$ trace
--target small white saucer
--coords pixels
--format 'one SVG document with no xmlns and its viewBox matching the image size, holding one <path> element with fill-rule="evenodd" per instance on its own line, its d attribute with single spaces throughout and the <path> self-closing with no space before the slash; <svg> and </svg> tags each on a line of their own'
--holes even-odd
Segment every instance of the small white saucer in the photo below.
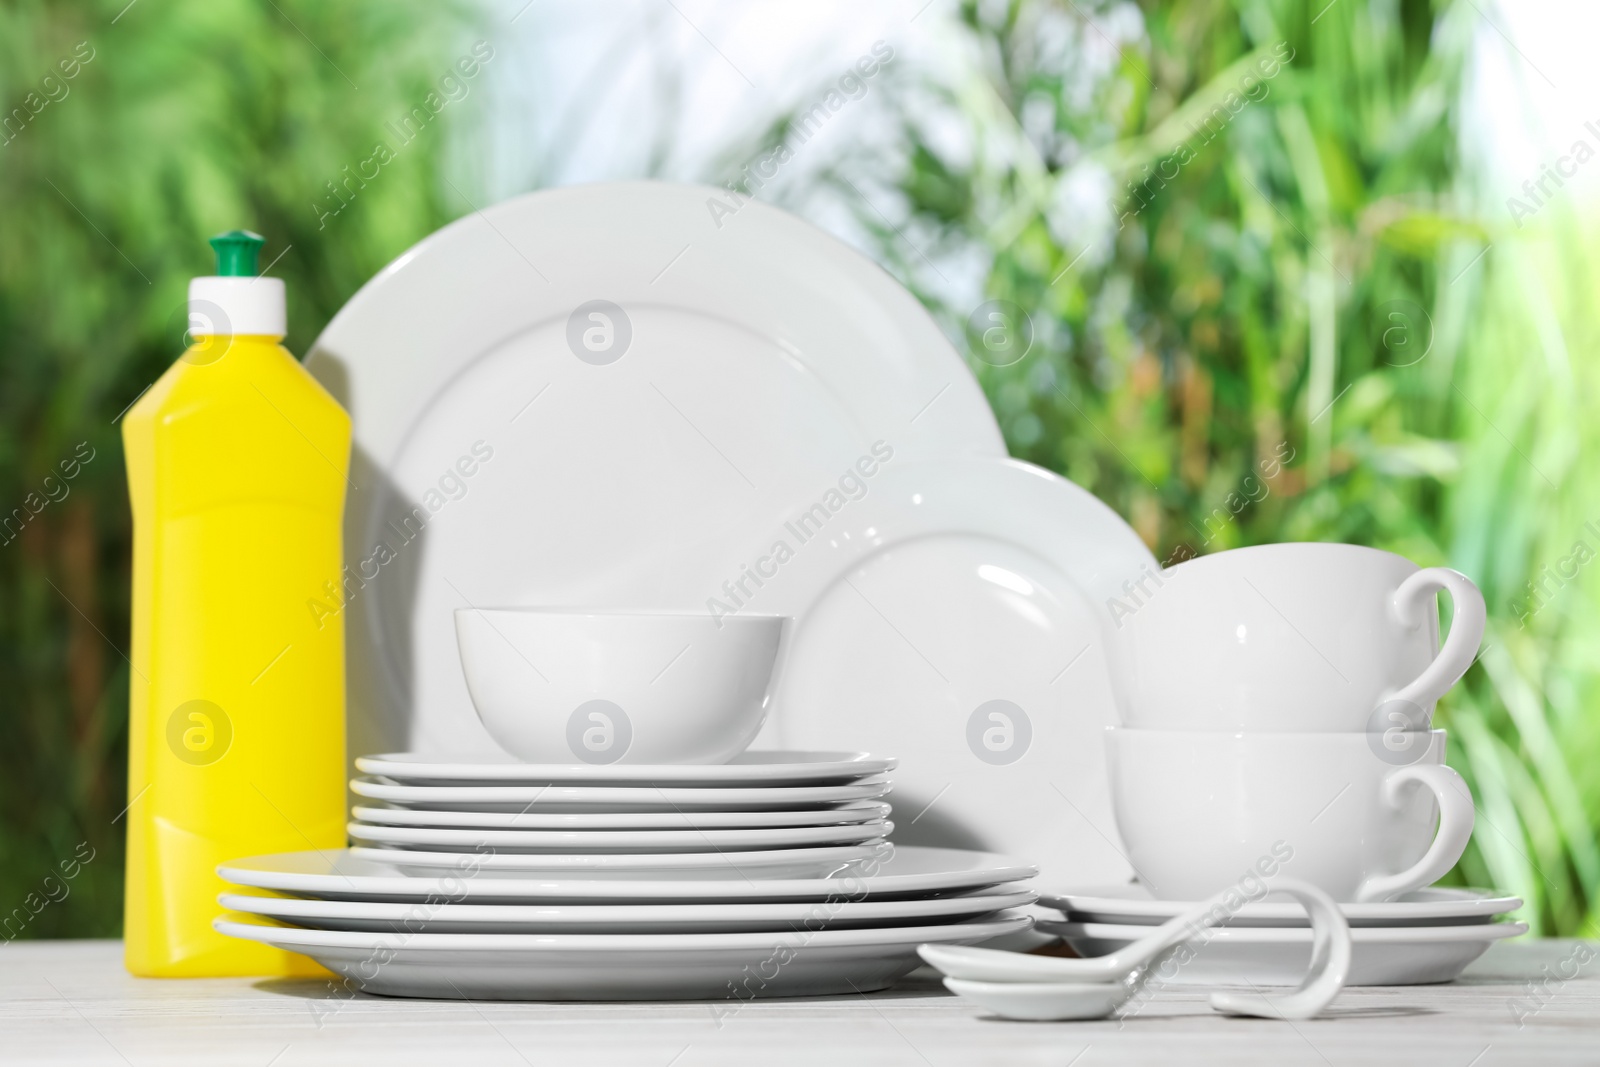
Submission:
<svg viewBox="0 0 1600 1067">
<path fill-rule="evenodd" d="M 1373 927 L 1481 924 L 1523 905 L 1522 899 L 1479 889 L 1432 887 L 1414 891 L 1393 902 L 1340 904 L 1351 927 Z M 1194 905 L 1190 902 L 1155 900 L 1142 884 L 1112 885 L 1041 891 L 1040 905 L 1061 911 L 1071 920 L 1094 923 L 1158 926 Z M 1224 925 L 1235 927 L 1304 927 L 1308 925 L 1304 910 L 1293 901 L 1266 901 L 1244 904 Z"/>
<path fill-rule="evenodd" d="M 1444 926 L 1351 928 L 1352 960 L 1346 986 L 1427 984 L 1452 981 L 1494 941 L 1521 935 L 1529 930 L 1526 923 L 1499 922 Z M 1175 956 L 1155 966 L 1150 982 L 1177 985 L 1244 986 L 1290 986 L 1300 983 L 1310 962 L 1312 931 L 1305 927 L 1233 927 L 1209 928 L 1191 942 L 1191 957 Z M 1059 936 L 1076 952 L 1085 957 L 1108 955 L 1150 934 L 1150 926 L 1040 920 L 1035 925 L 1042 932 Z"/>
</svg>

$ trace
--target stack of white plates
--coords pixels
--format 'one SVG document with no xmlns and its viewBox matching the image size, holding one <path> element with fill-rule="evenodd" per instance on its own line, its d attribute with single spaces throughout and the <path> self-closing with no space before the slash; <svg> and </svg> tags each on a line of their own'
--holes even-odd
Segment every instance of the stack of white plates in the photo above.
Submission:
<svg viewBox="0 0 1600 1067">
<path fill-rule="evenodd" d="M 411 754 L 362 757 L 356 766 L 368 775 L 351 782 L 354 793 L 374 805 L 357 805 L 349 830 L 355 855 L 385 861 L 419 875 L 458 866 L 469 853 L 485 874 L 618 874 L 646 870 L 665 877 L 701 877 L 706 872 L 737 870 L 774 876 L 815 876 L 833 865 L 864 859 L 890 831 L 887 774 L 896 761 L 843 752 L 750 752 L 722 765 L 539 765 L 513 762 L 440 762 Z"/>
<path fill-rule="evenodd" d="M 1433 887 L 1410 892 L 1394 902 L 1340 905 L 1351 927 L 1352 959 L 1348 985 L 1406 985 L 1452 981 L 1494 941 L 1528 932 L 1527 924 L 1496 919 L 1522 906 L 1523 900 L 1483 890 Z M 1298 985 L 1310 962 L 1311 933 L 1304 910 L 1297 903 L 1268 901 L 1243 904 L 1225 924 L 1203 931 L 1189 949 L 1156 969 L 1155 980 L 1171 984 L 1236 985 Z M 1039 920 L 1039 930 L 1060 936 L 1081 957 L 1109 955 L 1193 906 L 1190 902 L 1156 901 L 1142 885 L 1092 887 L 1042 893 L 1040 904 L 1064 913 L 1067 921 Z"/>
<path fill-rule="evenodd" d="M 360 758 L 351 849 L 260 857 L 228 863 L 219 870 L 232 883 L 292 896 L 222 895 L 223 907 L 246 914 L 217 920 L 218 930 L 310 955 L 366 991 L 393 995 L 519 999 L 707 999 L 851 992 L 882 988 L 916 966 L 915 948 L 924 943 L 973 943 L 1027 929 L 1032 920 L 1006 911 L 1032 902 L 1036 895 L 1016 884 L 1037 869 L 988 852 L 892 846 L 887 773 L 895 762 L 856 753 L 762 751 L 716 766 L 552 766 L 498 762 L 442 763 L 407 754 Z"/>
</svg>

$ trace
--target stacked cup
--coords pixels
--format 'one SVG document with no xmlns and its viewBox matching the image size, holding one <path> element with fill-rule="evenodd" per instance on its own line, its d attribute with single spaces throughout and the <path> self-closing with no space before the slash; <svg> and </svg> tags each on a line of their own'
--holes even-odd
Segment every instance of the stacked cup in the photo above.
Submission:
<svg viewBox="0 0 1600 1067">
<path fill-rule="evenodd" d="M 1312 883 L 1342 902 L 1385 902 L 1434 882 L 1455 864 L 1471 835 L 1473 800 L 1461 777 L 1445 765 L 1445 731 L 1430 728 L 1435 701 L 1457 682 L 1476 657 L 1485 622 L 1484 598 L 1470 579 L 1448 568 L 1421 569 L 1401 556 L 1364 547 L 1309 542 L 1251 547 L 1197 558 L 1146 578 L 1112 612 L 1107 641 L 1122 725 L 1107 734 L 1114 815 L 1136 874 L 1157 899 L 1192 901 L 1277 872 Z M 1448 592 L 1455 612 L 1448 637 L 1440 648 L 1436 593 Z"/>
</svg>

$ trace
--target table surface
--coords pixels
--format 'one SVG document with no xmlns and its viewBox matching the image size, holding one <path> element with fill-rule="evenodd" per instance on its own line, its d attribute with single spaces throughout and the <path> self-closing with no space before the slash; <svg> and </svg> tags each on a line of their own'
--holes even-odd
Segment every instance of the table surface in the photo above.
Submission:
<svg viewBox="0 0 1600 1067">
<path fill-rule="evenodd" d="M 1224 1017 L 1211 1011 L 1202 992 L 1160 992 L 1133 1018 L 1084 1023 L 1015 1023 L 992 1018 L 918 975 L 878 995 L 755 1001 L 722 1018 L 707 1002 L 584 1004 L 419 1001 L 345 995 L 334 1001 L 326 981 L 237 979 L 150 980 L 130 977 L 122 968 L 120 941 L 11 942 L 0 946 L 0 1063 L 294 1067 L 316 1064 L 471 1064 L 476 1067 L 548 1064 L 637 1065 L 643 1067 L 849 1063 L 935 1067 L 946 1064 L 1044 1064 L 1079 1067 L 1119 1064 L 1337 1065 L 1363 1063 L 1484 1067 L 1505 1064 L 1600 1064 L 1600 953 L 1565 940 L 1497 943 L 1456 984 L 1348 989 L 1318 1019 L 1297 1023 Z M 1592 962 L 1565 982 L 1574 956 Z"/>
</svg>

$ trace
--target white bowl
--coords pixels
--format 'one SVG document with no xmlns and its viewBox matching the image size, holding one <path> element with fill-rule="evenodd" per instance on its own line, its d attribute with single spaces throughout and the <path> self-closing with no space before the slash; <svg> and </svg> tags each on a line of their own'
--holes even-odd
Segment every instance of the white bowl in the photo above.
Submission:
<svg viewBox="0 0 1600 1067">
<path fill-rule="evenodd" d="M 768 687 L 785 622 L 782 616 L 727 616 L 717 619 L 702 614 L 625 614 L 511 608 L 456 610 L 457 641 L 470 696 L 489 734 L 513 756 L 535 763 L 723 763 L 744 750 L 760 730 L 768 708 Z"/>
</svg>

